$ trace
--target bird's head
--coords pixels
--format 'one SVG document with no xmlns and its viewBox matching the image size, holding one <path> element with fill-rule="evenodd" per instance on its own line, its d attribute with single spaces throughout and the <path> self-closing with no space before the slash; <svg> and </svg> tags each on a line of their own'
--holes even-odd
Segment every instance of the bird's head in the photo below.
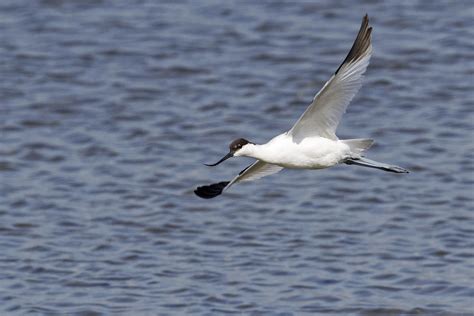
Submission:
<svg viewBox="0 0 474 316">
<path fill-rule="evenodd" d="M 226 160 L 232 157 L 236 156 L 245 156 L 248 152 L 250 145 L 254 145 L 255 144 L 243 138 L 239 138 L 230 143 L 229 148 L 229 153 L 227 154 L 221 159 L 217 162 L 213 164 L 206 164 L 204 165 L 211 166 L 216 166 Z"/>
</svg>

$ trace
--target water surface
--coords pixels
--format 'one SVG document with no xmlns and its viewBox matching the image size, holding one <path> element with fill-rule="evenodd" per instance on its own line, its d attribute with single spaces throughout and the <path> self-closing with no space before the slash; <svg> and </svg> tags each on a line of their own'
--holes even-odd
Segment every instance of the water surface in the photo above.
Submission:
<svg viewBox="0 0 474 316">
<path fill-rule="evenodd" d="M 473 123 L 474 21 L 471 1 L 402 2 L 266 1 L 253 2 L 191 1 L 140 1 L 4 0 L 0 5 L 2 80 L 0 88 L 0 314 L 5 315 L 45 314 L 204 315 L 244 314 L 257 315 L 474 315 Z M 345 56 L 367 11 L 373 26 L 374 55 L 363 87 L 350 107 L 338 131 L 341 138 L 371 137 L 378 141 L 368 154 L 372 159 L 394 163 L 410 169 L 412 173 L 399 175 L 347 165 L 320 171 L 285 171 L 257 182 L 235 186 L 227 194 L 213 200 L 200 200 L 192 193 L 195 186 L 229 179 L 252 161 L 237 158 L 215 168 L 202 166 L 225 154 L 229 141 L 242 136 L 260 144 L 290 127 Z"/>
</svg>

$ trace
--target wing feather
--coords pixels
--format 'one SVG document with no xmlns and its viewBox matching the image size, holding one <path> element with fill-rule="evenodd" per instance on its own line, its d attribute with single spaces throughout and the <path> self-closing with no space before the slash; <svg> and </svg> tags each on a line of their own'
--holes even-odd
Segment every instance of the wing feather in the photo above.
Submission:
<svg viewBox="0 0 474 316">
<path fill-rule="evenodd" d="M 359 32 L 350 51 L 335 73 L 323 87 L 315 96 L 312 102 L 288 133 L 292 135 L 297 142 L 306 137 L 319 136 L 336 140 L 338 139 L 335 133 L 338 125 L 349 104 L 360 88 L 362 84 L 363 75 L 365 72 L 369 63 L 372 51 L 371 38 L 371 33 L 372 29 L 369 25 L 369 20 L 367 14 L 363 19 Z"/>
<path fill-rule="evenodd" d="M 271 164 L 258 160 L 240 172 L 238 176 L 237 176 L 227 185 L 225 189 L 231 186 L 232 184 L 240 182 L 253 181 L 261 178 L 281 171 L 283 167 L 277 165 Z"/>
<path fill-rule="evenodd" d="M 229 182 L 225 181 L 205 186 L 200 186 L 194 191 L 196 195 L 202 198 L 208 199 L 213 198 L 219 195 L 225 190 L 235 183 L 249 181 L 253 181 L 261 178 L 281 171 L 284 167 L 263 162 L 263 161 L 258 160 L 243 170 L 235 177 Z"/>
</svg>

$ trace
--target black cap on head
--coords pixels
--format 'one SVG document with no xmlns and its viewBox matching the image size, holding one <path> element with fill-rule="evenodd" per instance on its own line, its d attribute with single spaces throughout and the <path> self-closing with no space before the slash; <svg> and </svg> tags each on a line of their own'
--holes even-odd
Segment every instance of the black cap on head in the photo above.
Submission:
<svg viewBox="0 0 474 316">
<path fill-rule="evenodd" d="M 235 152 L 241 148 L 245 145 L 251 142 L 243 138 L 241 138 L 234 140 L 229 146 L 230 152 Z"/>
</svg>

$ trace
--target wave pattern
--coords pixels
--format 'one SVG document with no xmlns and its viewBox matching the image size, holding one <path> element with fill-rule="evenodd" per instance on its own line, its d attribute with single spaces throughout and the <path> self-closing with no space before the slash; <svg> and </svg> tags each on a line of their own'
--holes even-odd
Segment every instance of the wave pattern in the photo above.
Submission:
<svg viewBox="0 0 474 316">
<path fill-rule="evenodd" d="M 2 82 L 0 89 L 0 314 L 60 314 L 207 315 L 230 314 L 274 315 L 472 315 L 474 290 L 473 145 L 473 24 L 468 2 L 350 2 L 267 1 L 234 3 L 217 1 L 137 1 L 7 0 L 0 3 Z M 197 185 L 228 180 L 250 162 L 245 159 L 233 159 L 212 170 L 201 165 L 223 155 L 229 142 L 240 136 L 259 143 L 289 128 L 346 55 L 365 12 L 372 16 L 374 53 L 365 84 L 344 118 L 338 134 L 347 138 L 370 137 L 378 141 L 368 154 L 373 159 L 395 163 L 413 171 L 402 176 L 348 166 L 319 171 L 287 171 L 257 182 L 235 186 L 223 197 L 208 201 L 196 198 L 192 192 Z"/>
</svg>

